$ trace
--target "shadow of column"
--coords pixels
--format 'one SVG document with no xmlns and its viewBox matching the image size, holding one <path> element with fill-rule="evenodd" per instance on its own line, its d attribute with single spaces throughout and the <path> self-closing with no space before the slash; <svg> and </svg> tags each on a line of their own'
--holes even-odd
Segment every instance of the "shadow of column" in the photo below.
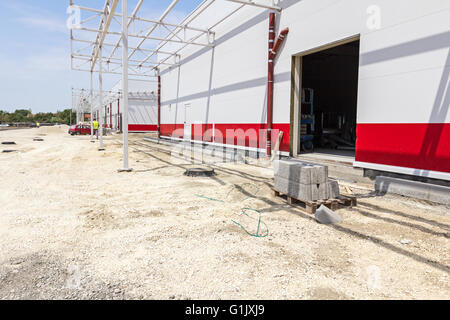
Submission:
<svg viewBox="0 0 450 320">
<path fill-rule="evenodd" d="M 213 73 L 214 71 L 215 53 L 215 49 L 214 46 L 211 50 L 211 57 L 210 72 L 209 79 L 208 92 L 206 108 L 206 113 L 205 118 L 204 127 L 202 131 L 202 139 L 204 141 L 206 137 L 203 136 L 204 133 L 207 132 L 208 128 L 209 119 L 210 111 L 211 97 L 213 93 L 212 92 Z"/>
<path fill-rule="evenodd" d="M 427 126 L 419 156 L 424 157 L 425 162 L 428 163 L 439 161 L 443 161 L 437 153 L 439 147 L 443 142 L 441 138 L 445 125 L 445 121 L 447 116 L 450 103 L 450 85 L 449 81 L 450 77 L 450 51 L 449 51 L 444 67 L 439 86 L 433 107 Z M 416 169 L 415 174 L 423 176 L 428 176 L 428 174 L 422 170 Z"/>
</svg>

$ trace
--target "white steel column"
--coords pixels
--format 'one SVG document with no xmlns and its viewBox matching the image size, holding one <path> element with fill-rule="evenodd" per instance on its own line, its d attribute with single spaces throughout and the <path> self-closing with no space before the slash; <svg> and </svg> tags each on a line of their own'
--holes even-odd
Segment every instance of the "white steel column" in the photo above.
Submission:
<svg viewBox="0 0 450 320">
<path fill-rule="evenodd" d="M 90 116 L 91 134 L 91 142 L 93 142 L 93 135 L 94 131 L 93 126 L 93 105 L 94 101 L 93 94 L 93 73 L 91 70 L 90 77 Z"/>
<path fill-rule="evenodd" d="M 122 44 L 123 42 L 122 51 L 122 65 L 123 69 L 122 74 L 122 85 L 123 105 L 122 120 L 123 142 L 123 168 L 118 171 L 121 172 L 129 172 L 133 170 L 129 168 L 128 155 L 128 117 L 129 113 L 128 108 L 128 47 L 128 0 L 122 0 Z"/>
<path fill-rule="evenodd" d="M 80 123 L 79 122 L 79 101 L 76 95 L 75 96 L 75 101 L 76 117 L 76 124 Z"/>
<path fill-rule="evenodd" d="M 74 98 L 75 100 L 74 94 L 74 90 L 72 87 L 72 105 L 71 114 L 74 113 L 75 109 Z M 70 124 L 72 124 L 71 122 Z"/>
<path fill-rule="evenodd" d="M 102 81 L 103 83 L 102 76 L 102 60 L 104 59 L 98 59 L 99 67 L 99 120 L 98 118 L 99 124 L 99 134 L 100 138 L 99 151 L 103 151 L 104 150 L 103 143 L 103 94 Z M 101 46 L 98 48 L 100 57 L 102 56 L 102 48 Z"/>
</svg>

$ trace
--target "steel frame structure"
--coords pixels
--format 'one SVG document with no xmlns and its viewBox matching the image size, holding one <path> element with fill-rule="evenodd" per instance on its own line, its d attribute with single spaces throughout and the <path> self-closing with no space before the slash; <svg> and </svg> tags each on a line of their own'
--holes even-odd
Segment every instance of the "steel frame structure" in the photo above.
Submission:
<svg viewBox="0 0 450 320">
<path fill-rule="evenodd" d="M 85 121 L 83 115 L 91 113 L 91 108 L 99 98 L 99 92 L 94 90 L 93 95 L 94 93 L 93 100 L 90 95 L 90 91 L 86 89 L 78 89 L 72 88 L 72 111 L 76 113 L 75 123 L 78 124 Z M 158 101 L 158 97 L 155 92 L 138 92 L 129 91 L 128 95 L 129 97 L 129 101 L 136 102 L 140 102 L 151 103 L 156 104 Z M 116 91 L 102 91 L 104 105 L 107 106 L 120 101 L 123 97 L 121 90 Z M 113 116 L 110 110 L 110 118 Z M 110 126 L 112 123 L 111 119 Z M 116 117 L 118 113 L 117 110 Z M 94 116 L 92 120 L 94 120 Z"/>
<path fill-rule="evenodd" d="M 81 115 L 83 114 L 90 113 L 91 100 L 89 95 L 89 91 L 83 89 L 79 90 L 73 89 L 72 87 L 72 107 L 71 111 L 76 113 L 76 123 L 79 123 L 81 119 Z M 87 93 L 88 95 L 85 94 Z"/>
<path fill-rule="evenodd" d="M 103 95 L 102 82 L 102 74 L 111 74 L 122 75 L 123 125 L 123 167 L 120 171 L 130 171 L 128 164 L 128 101 L 129 97 L 128 84 L 129 76 L 152 78 L 153 77 L 160 79 L 159 72 L 161 67 L 167 66 L 169 67 L 178 66 L 181 57 L 180 52 L 188 46 L 215 47 L 215 28 L 244 7 L 251 6 L 267 9 L 280 13 L 282 9 L 274 4 L 274 0 L 266 0 L 272 5 L 250 0 L 220 0 L 240 4 L 236 8 L 211 26 L 204 28 L 192 27 L 191 23 L 214 3 L 219 0 L 205 0 L 180 23 L 169 23 L 164 20 L 178 3 L 181 0 L 173 0 L 161 16 L 157 19 L 142 18 L 138 16 L 144 0 L 140 0 L 130 16 L 128 16 L 128 0 L 122 0 L 122 13 L 117 13 L 116 10 L 119 4 L 119 0 L 106 0 L 102 10 L 74 5 L 73 0 L 70 0 L 70 7 L 92 15 L 80 22 L 78 26 L 71 28 L 70 32 L 71 66 L 72 70 L 90 72 L 91 78 L 90 98 L 91 102 L 91 128 L 94 111 L 99 110 L 100 116 L 100 129 L 103 125 L 101 112 L 105 103 Z M 99 73 L 99 86 L 97 98 L 98 104 L 94 104 L 93 73 Z M 155 49 L 142 48 L 142 46 L 147 40 L 159 42 Z M 87 34 L 96 34 L 95 40 L 88 40 L 74 35 L 80 32 Z M 128 32 L 131 27 L 136 27 L 137 23 L 142 23 L 147 26 L 140 31 L 132 33 Z M 169 33 L 164 37 L 158 37 L 153 34 L 158 27 Z M 101 19 L 98 28 L 87 27 L 86 25 L 97 18 Z M 173 50 L 163 50 L 169 42 L 181 45 Z M 111 26 L 114 21 L 121 26 L 121 32 L 111 30 Z M 128 46 L 129 38 L 138 39 L 139 43 L 135 46 Z M 119 38 L 113 43 L 106 41 L 107 36 L 115 36 Z M 103 150 L 103 130 L 100 130 L 100 145 L 99 150 Z M 122 57 L 118 58 L 114 55 L 120 47 L 122 51 Z M 137 52 L 145 54 L 145 58 L 137 58 Z M 105 48 L 112 48 L 109 54 L 105 54 Z M 91 49 L 89 55 L 82 52 Z M 76 44 L 83 44 L 84 46 L 76 48 Z M 93 139 L 93 131 L 91 131 L 91 139 Z M 192 34 L 189 38 L 187 32 Z M 158 93 L 158 102 L 160 98 Z M 121 23 L 118 18 L 122 19 Z M 152 58 L 156 58 L 155 62 Z"/>
<path fill-rule="evenodd" d="M 95 105 L 95 101 L 98 100 L 99 92 L 96 90 L 93 91 L 93 99 L 91 99 L 90 92 L 89 90 L 84 88 L 80 89 L 72 88 L 72 95 L 75 101 L 71 111 L 77 112 L 77 111 L 81 112 L 90 113 L 90 108 L 91 104 Z M 129 91 L 129 100 L 138 101 L 151 101 L 156 102 L 158 98 L 156 93 L 151 92 L 133 91 Z M 101 93 L 103 93 L 103 100 L 104 104 L 108 104 L 118 99 L 122 99 L 123 95 L 121 90 L 117 91 L 105 90 Z"/>
</svg>

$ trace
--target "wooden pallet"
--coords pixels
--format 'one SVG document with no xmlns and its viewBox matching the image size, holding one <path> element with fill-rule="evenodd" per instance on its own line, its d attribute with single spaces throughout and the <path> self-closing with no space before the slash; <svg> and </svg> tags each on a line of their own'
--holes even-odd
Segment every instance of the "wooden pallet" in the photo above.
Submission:
<svg viewBox="0 0 450 320">
<path fill-rule="evenodd" d="M 276 197 L 282 197 L 287 199 L 288 204 L 293 205 L 300 202 L 304 204 L 306 209 L 307 213 L 314 214 L 318 208 L 322 205 L 326 206 L 332 210 L 337 210 L 341 206 L 357 206 L 357 199 L 355 196 L 347 195 L 342 195 L 338 198 L 334 199 L 323 200 L 313 201 L 308 201 L 297 199 L 283 193 L 272 188 L 273 192 Z"/>
</svg>

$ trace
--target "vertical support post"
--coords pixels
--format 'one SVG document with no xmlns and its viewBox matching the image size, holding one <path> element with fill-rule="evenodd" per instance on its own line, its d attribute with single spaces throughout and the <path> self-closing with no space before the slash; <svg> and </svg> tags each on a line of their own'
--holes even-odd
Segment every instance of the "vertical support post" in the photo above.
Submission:
<svg viewBox="0 0 450 320">
<path fill-rule="evenodd" d="M 117 102 L 118 103 L 117 106 L 117 120 L 116 125 L 117 131 L 121 132 L 120 131 L 120 104 L 120 97 Z"/>
<path fill-rule="evenodd" d="M 90 117 L 91 135 L 91 141 L 93 141 L 94 130 L 93 127 L 93 105 L 94 101 L 93 94 L 93 71 L 91 71 L 90 76 Z"/>
<path fill-rule="evenodd" d="M 82 89 L 82 94 L 80 98 L 80 122 L 83 123 L 85 122 L 85 110 L 84 112 L 85 94 L 84 89 Z"/>
<path fill-rule="evenodd" d="M 99 50 L 99 55 L 100 59 L 98 59 L 99 63 L 99 115 L 99 134 L 100 140 L 99 147 L 98 151 L 102 151 L 104 150 L 103 141 L 103 117 L 102 113 L 103 107 L 102 109 L 103 103 L 103 87 L 102 66 L 102 48 L 100 45 Z"/>
<path fill-rule="evenodd" d="M 77 123 L 78 125 L 81 120 L 80 111 L 80 102 L 83 91 L 82 89 L 80 96 L 79 96 L 77 100 L 76 98 L 77 112 Z"/>
<path fill-rule="evenodd" d="M 112 103 L 111 101 L 109 110 L 110 114 L 109 112 L 110 116 L 110 126 L 111 130 L 113 128 L 112 123 Z"/>
<path fill-rule="evenodd" d="M 268 88 L 267 111 L 267 126 L 266 131 L 267 129 L 266 142 L 266 154 L 269 158 L 271 156 L 272 146 L 271 140 L 272 140 L 273 115 L 273 78 L 274 68 L 273 63 L 272 50 L 274 45 L 275 37 L 275 13 L 271 12 L 269 16 L 269 33 L 268 64 Z"/>
<path fill-rule="evenodd" d="M 72 108 L 70 114 L 70 125 L 72 125 L 72 121 L 71 117 L 73 113 L 74 105 L 74 92 L 72 87 Z"/>
<path fill-rule="evenodd" d="M 157 125 L 158 135 L 158 139 L 160 139 L 161 135 L 161 77 L 158 70 L 158 114 Z"/>
<path fill-rule="evenodd" d="M 74 91 L 72 87 L 72 104 L 71 115 L 73 113 L 74 107 Z"/>
<path fill-rule="evenodd" d="M 128 93 L 129 95 L 128 86 L 128 0 L 122 0 L 122 62 L 123 71 L 122 72 L 122 78 L 123 110 L 122 122 L 123 140 L 123 168 L 118 171 L 121 172 L 129 172 L 133 170 L 129 168 L 128 157 L 128 117 L 129 113 L 128 108 Z"/>
<path fill-rule="evenodd" d="M 78 109 L 76 105 L 76 99 L 73 88 L 72 89 L 72 111 L 75 110 L 74 112 L 76 116 L 75 120 L 75 124 L 78 124 Z"/>
</svg>

